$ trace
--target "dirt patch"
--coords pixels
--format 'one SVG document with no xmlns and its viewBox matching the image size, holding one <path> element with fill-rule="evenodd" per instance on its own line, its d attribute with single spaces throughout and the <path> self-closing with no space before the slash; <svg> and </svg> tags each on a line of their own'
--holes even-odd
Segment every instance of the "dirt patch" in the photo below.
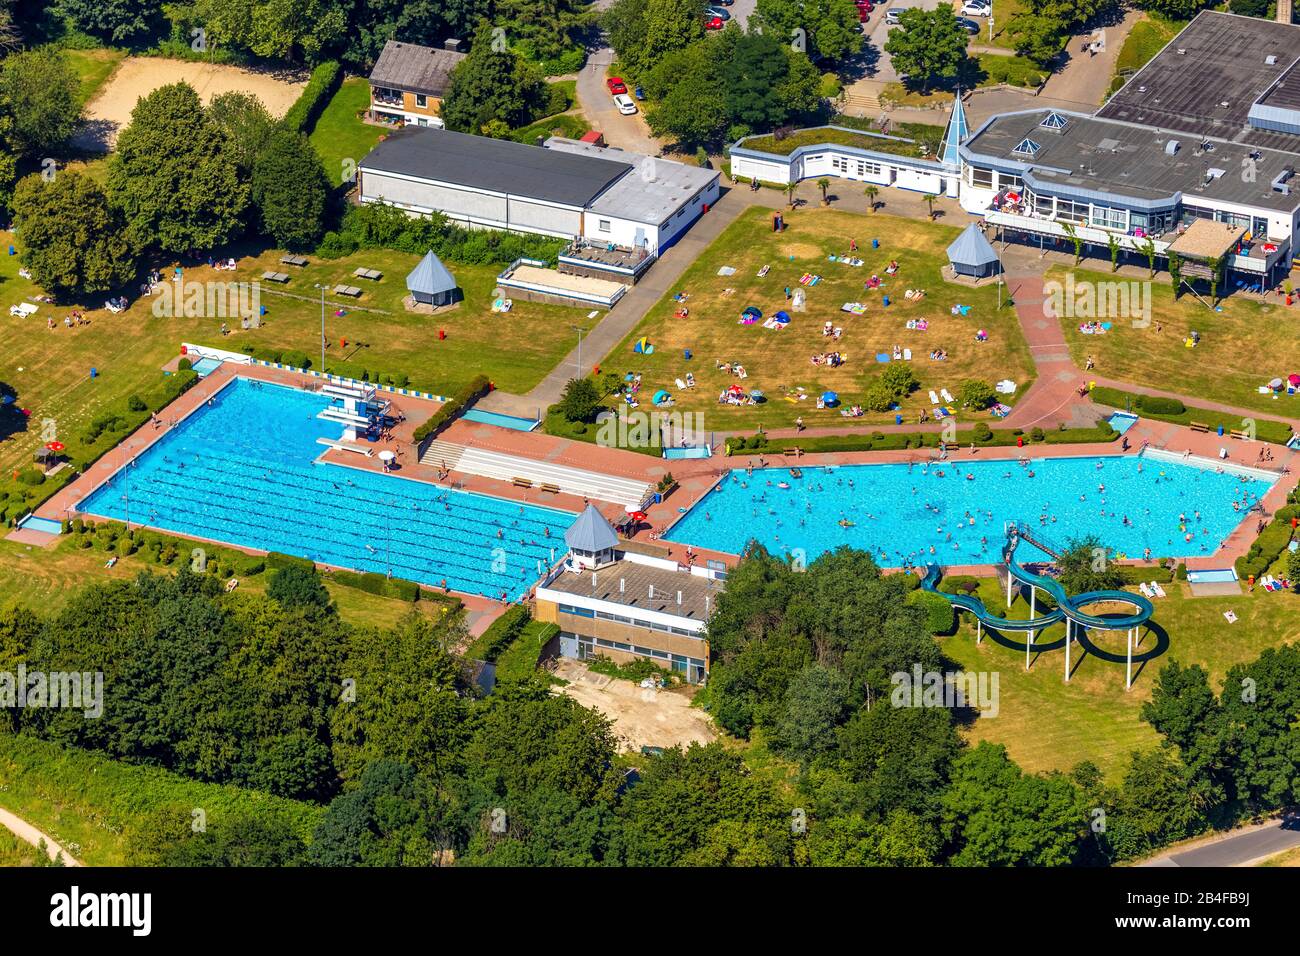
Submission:
<svg viewBox="0 0 1300 956">
<path fill-rule="evenodd" d="M 707 743 L 718 738 L 706 714 L 690 707 L 690 692 L 684 689 L 662 690 L 644 690 L 632 682 L 590 672 L 581 662 L 561 658 L 556 664 L 556 675 L 570 682 L 559 690 L 587 707 L 597 710 L 613 721 L 613 730 L 624 750 L 637 751 L 644 746 L 668 747 L 688 745 L 692 742 Z"/>
<path fill-rule="evenodd" d="M 255 95 L 274 117 L 281 117 L 298 97 L 307 80 L 304 74 L 253 70 L 240 67 L 152 57 L 130 57 L 123 61 L 99 93 L 86 107 L 86 125 L 72 140 L 78 148 L 93 151 L 107 151 L 112 148 L 120 128 L 127 124 L 138 100 L 162 86 L 183 81 L 194 87 L 203 103 L 208 104 L 215 95 L 235 91 Z"/>
<path fill-rule="evenodd" d="M 821 248 L 815 245 L 804 243 L 788 243 L 780 246 L 780 251 L 782 255 L 788 257 L 792 256 L 797 259 L 802 258 L 822 258 L 823 254 Z"/>
</svg>

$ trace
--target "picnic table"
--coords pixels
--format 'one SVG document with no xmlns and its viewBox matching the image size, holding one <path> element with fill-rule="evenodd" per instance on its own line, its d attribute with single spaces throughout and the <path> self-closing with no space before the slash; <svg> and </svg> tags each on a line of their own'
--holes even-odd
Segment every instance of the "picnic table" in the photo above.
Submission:
<svg viewBox="0 0 1300 956">
<path fill-rule="evenodd" d="M 353 274 L 356 277 L 376 281 L 380 280 L 384 274 L 381 271 L 362 267 L 358 267 Z"/>
<path fill-rule="evenodd" d="M 286 273 L 271 271 L 265 271 L 262 276 L 263 280 L 282 284 L 288 282 L 291 277 Z"/>
<path fill-rule="evenodd" d="M 337 285 L 333 288 L 333 292 L 338 295 L 356 298 L 362 294 L 362 290 L 359 287 L 347 285 Z"/>
<path fill-rule="evenodd" d="M 25 317 L 34 314 L 38 311 L 38 306 L 28 302 L 24 302 L 20 304 L 11 306 L 9 312 L 13 316 Z"/>
<path fill-rule="evenodd" d="M 302 256 L 289 254 L 284 256 L 279 260 L 281 264 L 285 264 L 298 267 L 306 267 L 309 263 L 307 258 Z"/>
</svg>

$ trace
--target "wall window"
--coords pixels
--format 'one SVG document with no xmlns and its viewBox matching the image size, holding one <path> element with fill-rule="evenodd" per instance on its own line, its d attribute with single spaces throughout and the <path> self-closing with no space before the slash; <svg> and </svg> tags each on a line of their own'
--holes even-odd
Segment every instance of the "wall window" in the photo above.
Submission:
<svg viewBox="0 0 1300 956">
<path fill-rule="evenodd" d="M 872 176 L 879 176 L 881 173 L 881 166 L 879 163 L 864 161 L 857 161 L 857 174 L 859 177 Z"/>
<path fill-rule="evenodd" d="M 1021 177 L 1000 172 L 998 175 L 998 185 L 1000 189 L 1007 189 L 1011 191 L 1020 192 L 1023 188 L 1023 181 Z"/>
<path fill-rule="evenodd" d="M 1057 218 L 1071 223 L 1088 223 L 1090 212 L 1090 207 L 1088 203 L 1075 202 L 1067 199 L 1057 198 L 1056 202 Z"/>
<path fill-rule="evenodd" d="M 993 188 L 993 170 L 973 166 L 968 167 L 970 174 L 970 183 L 973 187 L 984 188 Z"/>
<path fill-rule="evenodd" d="M 415 99 L 416 107 L 423 108 L 427 107 L 427 98 L 425 94 L 415 94 Z"/>
<path fill-rule="evenodd" d="M 1033 206 L 1034 212 L 1041 216 L 1052 218 L 1055 216 L 1055 198 L 1051 196 L 1035 194 L 1033 197 Z"/>
<path fill-rule="evenodd" d="M 834 171 L 847 175 L 849 168 L 849 160 L 845 157 L 836 155 L 832 157 L 831 166 Z"/>
<path fill-rule="evenodd" d="M 611 221 L 607 219 L 600 219 L 598 222 L 598 231 L 607 233 L 611 232 Z"/>
<path fill-rule="evenodd" d="M 576 616 L 588 618 L 595 618 L 595 612 L 589 609 L 581 608 L 563 604 L 558 605 L 559 612 Z"/>
<path fill-rule="evenodd" d="M 1092 224 L 1105 228 L 1123 230 L 1127 228 L 1127 217 L 1126 210 L 1102 205 L 1093 205 L 1090 220 Z"/>
</svg>

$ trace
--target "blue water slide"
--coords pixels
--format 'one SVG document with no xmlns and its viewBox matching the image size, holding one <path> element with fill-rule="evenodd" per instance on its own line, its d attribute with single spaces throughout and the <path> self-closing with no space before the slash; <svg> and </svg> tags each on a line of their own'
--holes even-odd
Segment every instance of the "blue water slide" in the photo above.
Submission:
<svg viewBox="0 0 1300 956">
<path fill-rule="evenodd" d="M 1065 616 L 1059 608 L 1037 617 L 1026 619 L 1012 619 L 998 616 L 991 613 L 980 599 L 970 596 L 943 592 L 936 589 L 942 577 L 942 570 L 938 564 L 927 564 L 925 574 L 922 579 L 921 586 L 924 590 L 937 594 L 958 609 L 967 611 L 977 618 L 982 624 L 1000 632 L 1036 632 L 1062 620 Z"/>
</svg>

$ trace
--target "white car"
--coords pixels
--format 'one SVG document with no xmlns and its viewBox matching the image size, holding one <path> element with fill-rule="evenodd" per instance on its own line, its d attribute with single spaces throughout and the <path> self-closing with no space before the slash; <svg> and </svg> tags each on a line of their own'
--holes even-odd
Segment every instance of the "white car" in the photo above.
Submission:
<svg viewBox="0 0 1300 956">
<path fill-rule="evenodd" d="M 905 12 L 913 8 L 905 7 L 895 7 L 886 11 L 884 23 L 891 26 L 899 25 L 900 21 L 900 15 Z"/>
<path fill-rule="evenodd" d="M 971 16 L 988 17 L 991 13 L 991 4 L 980 0 L 966 0 L 961 7 L 961 13 L 966 16 Z"/>
<path fill-rule="evenodd" d="M 638 109 L 634 101 L 626 94 L 618 94 L 613 97 L 613 102 L 621 114 L 626 115 L 632 115 L 637 113 Z"/>
</svg>

